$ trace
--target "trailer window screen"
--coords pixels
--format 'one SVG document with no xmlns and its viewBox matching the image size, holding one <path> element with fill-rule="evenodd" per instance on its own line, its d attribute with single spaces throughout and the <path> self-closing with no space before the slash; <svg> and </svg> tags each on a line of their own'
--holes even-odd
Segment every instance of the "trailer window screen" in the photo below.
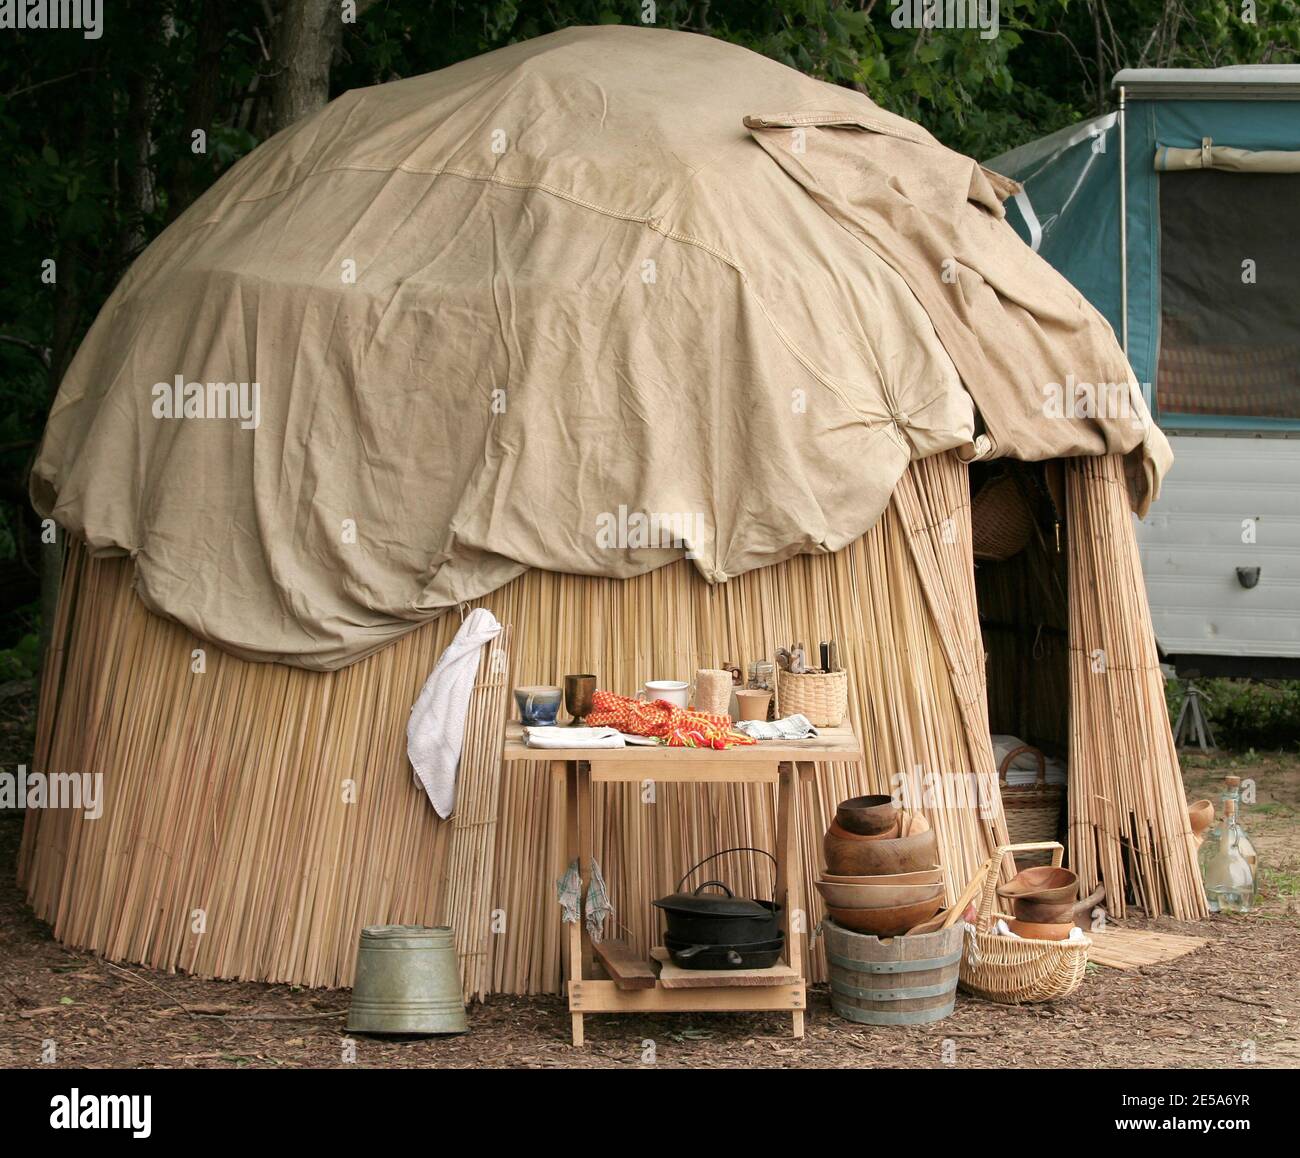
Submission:
<svg viewBox="0 0 1300 1158">
<path fill-rule="evenodd" d="M 1165 414 L 1212 415 L 1245 418 L 1300 419 L 1300 201 L 1300 174 L 1267 173 L 1253 174 L 1206 170 L 1165 173 L 1160 178 L 1161 331 L 1156 387 L 1158 412 Z"/>
</svg>

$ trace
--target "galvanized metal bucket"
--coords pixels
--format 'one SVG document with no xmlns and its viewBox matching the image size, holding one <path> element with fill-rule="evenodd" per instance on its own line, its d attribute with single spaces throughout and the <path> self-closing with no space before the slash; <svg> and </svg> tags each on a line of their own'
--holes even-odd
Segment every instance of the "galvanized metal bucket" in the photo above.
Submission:
<svg viewBox="0 0 1300 1158">
<path fill-rule="evenodd" d="M 451 1034 L 468 1030 L 452 931 L 449 927 L 376 926 L 363 929 L 360 937 L 351 1005 L 346 1029 L 350 1032 L 400 1034 Z"/>
</svg>

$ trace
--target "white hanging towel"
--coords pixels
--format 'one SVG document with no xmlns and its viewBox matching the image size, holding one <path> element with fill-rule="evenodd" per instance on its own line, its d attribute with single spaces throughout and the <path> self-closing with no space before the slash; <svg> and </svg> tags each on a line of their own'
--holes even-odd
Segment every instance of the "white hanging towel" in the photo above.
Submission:
<svg viewBox="0 0 1300 1158">
<path fill-rule="evenodd" d="M 456 793 L 455 778 L 463 744 L 467 712 L 477 672 L 480 648 L 500 634 L 502 628 L 491 612 L 483 608 L 475 608 L 466 617 L 459 632 L 437 661 L 411 711 L 407 729 L 408 754 L 417 782 L 423 786 L 439 816 L 445 819 L 453 811 Z"/>
</svg>

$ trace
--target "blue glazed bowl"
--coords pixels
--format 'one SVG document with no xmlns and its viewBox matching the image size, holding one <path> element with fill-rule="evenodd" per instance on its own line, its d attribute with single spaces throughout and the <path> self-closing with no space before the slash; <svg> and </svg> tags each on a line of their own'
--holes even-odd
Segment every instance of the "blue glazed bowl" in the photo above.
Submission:
<svg viewBox="0 0 1300 1158">
<path fill-rule="evenodd" d="M 553 686 L 540 685 L 515 688 L 514 695 L 522 723 L 527 726 L 551 726 L 556 724 L 558 712 L 563 698 L 562 688 Z"/>
</svg>

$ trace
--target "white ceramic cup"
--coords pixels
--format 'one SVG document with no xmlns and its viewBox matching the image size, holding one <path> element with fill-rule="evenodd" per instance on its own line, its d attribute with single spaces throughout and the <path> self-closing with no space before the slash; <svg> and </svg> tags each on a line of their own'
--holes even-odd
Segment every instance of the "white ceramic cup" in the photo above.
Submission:
<svg viewBox="0 0 1300 1158">
<path fill-rule="evenodd" d="M 684 710 L 689 706 L 691 687 L 690 682 L 669 680 L 646 681 L 644 686 L 636 695 L 636 699 L 645 701 L 664 700 Z"/>
</svg>

